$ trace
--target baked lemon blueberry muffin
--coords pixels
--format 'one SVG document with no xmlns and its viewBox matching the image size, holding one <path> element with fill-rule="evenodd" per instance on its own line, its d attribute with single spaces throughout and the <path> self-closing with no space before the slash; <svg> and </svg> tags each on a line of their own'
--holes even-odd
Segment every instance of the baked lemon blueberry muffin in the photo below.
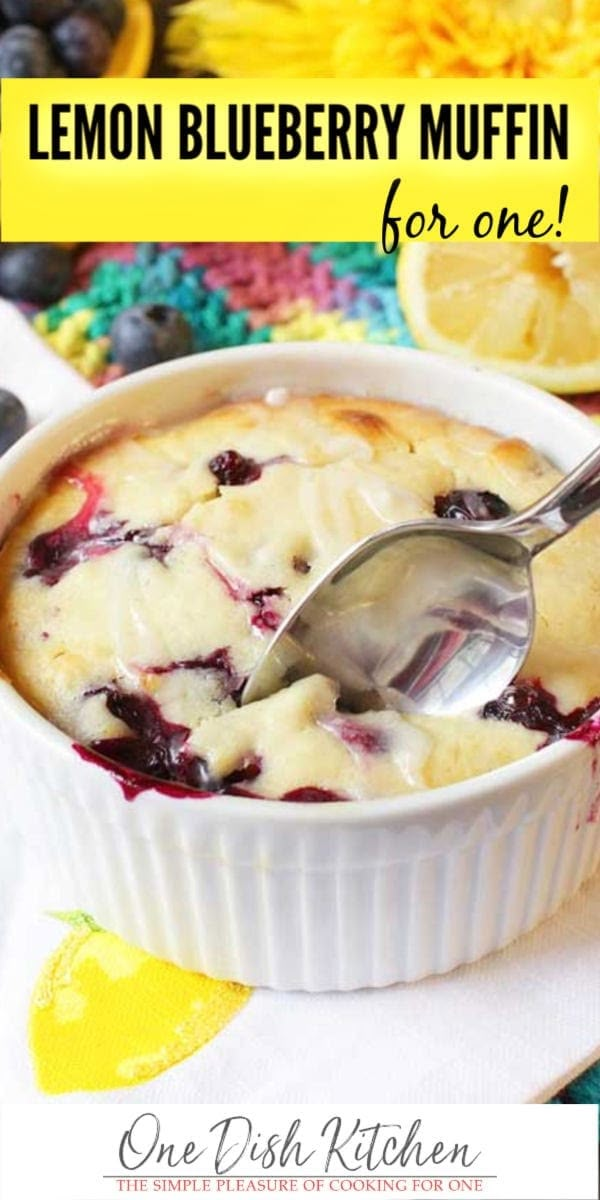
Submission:
<svg viewBox="0 0 600 1200">
<path fill-rule="evenodd" d="M 593 518 L 536 560 L 534 569 L 538 616 L 535 641 L 521 678 L 481 712 L 454 717 L 407 717 L 390 711 L 354 715 L 340 711 L 335 681 L 318 675 L 297 682 L 274 696 L 243 708 L 238 705 L 243 684 L 285 614 L 315 579 L 351 544 L 388 524 L 434 515 L 487 520 L 525 507 L 554 485 L 559 475 L 531 446 L 422 408 L 384 400 L 337 397 L 293 398 L 277 388 L 261 400 L 226 404 L 176 427 L 120 437 L 69 462 L 52 478 L 8 538 L 0 556 L 0 656 L 5 673 L 32 704 L 88 751 L 115 762 L 129 779 L 139 774 L 204 792 L 224 791 L 294 801 L 348 800 L 390 796 L 458 781 L 513 761 L 574 730 L 593 712 L 599 689 L 600 523 Z"/>
</svg>

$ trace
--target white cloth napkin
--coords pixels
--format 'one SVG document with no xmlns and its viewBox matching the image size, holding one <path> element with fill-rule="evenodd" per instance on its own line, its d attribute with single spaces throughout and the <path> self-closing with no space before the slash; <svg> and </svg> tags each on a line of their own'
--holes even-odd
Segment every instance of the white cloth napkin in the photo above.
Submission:
<svg viewBox="0 0 600 1200">
<path fill-rule="evenodd" d="M 598 876 L 552 919 L 505 951 L 447 976 L 376 991 L 312 996 L 255 991 L 247 1005 L 213 1041 L 178 1066 L 136 1088 L 88 1097 L 117 1102 L 350 1102 L 363 1103 L 524 1102 L 544 1100 L 600 1056 L 600 880 Z M 65 935 L 65 927 L 43 913 L 35 866 L 15 831 L 5 830 L 0 843 L 0 1101 L 42 1100 L 35 1087 L 26 1041 L 26 1022 L 32 988 L 45 959 Z M 0 303 L 0 384 L 21 394 L 35 420 L 60 409 L 66 395 L 88 395 L 89 386 L 42 344 L 13 309 Z"/>
<path fill-rule="evenodd" d="M 25 403 L 32 425 L 47 416 L 59 413 L 70 402 L 81 396 L 82 400 L 93 392 L 91 385 L 77 372 L 55 354 L 32 330 L 29 324 L 13 306 L 0 299 L 0 387 L 13 391 Z"/>
</svg>

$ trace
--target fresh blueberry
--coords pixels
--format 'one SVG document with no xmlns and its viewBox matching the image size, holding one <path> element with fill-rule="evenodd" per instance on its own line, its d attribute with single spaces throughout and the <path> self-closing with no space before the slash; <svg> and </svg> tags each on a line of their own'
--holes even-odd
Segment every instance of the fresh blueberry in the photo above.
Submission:
<svg viewBox="0 0 600 1200">
<path fill-rule="evenodd" d="M 54 26 L 51 34 L 53 47 L 70 74 L 77 77 L 98 77 L 104 73 L 112 53 L 112 39 L 105 25 L 96 17 L 89 13 L 77 11 L 68 15 Z"/>
<path fill-rule="evenodd" d="M 0 388 L 0 454 L 4 454 L 26 431 L 27 423 L 27 412 L 22 402 L 10 391 Z"/>
<path fill-rule="evenodd" d="M 177 308 L 163 304 L 135 305 L 121 313 L 114 320 L 111 330 L 113 358 L 128 371 L 133 371 L 186 355 L 191 352 L 193 345 L 192 330 L 187 320 Z"/>
<path fill-rule="evenodd" d="M 113 39 L 117 38 L 125 23 L 125 7 L 124 0 L 80 0 L 79 10 L 90 14 L 98 19 L 108 31 Z"/>
<path fill-rule="evenodd" d="M 63 247 L 50 243 L 15 243 L 2 246 L 0 250 L 0 295 L 12 299 L 43 305 L 53 304 L 62 296 L 68 285 L 71 276 L 72 260 L 71 253 Z"/>
<path fill-rule="evenodd" d="M 14 24 L 20 23 L 41 26 L 48 26 L 59 20 L 75 7 L 76 0 L 0 0 L 0 11 L 9 23 Z"/>
<path fill-rule="evenodd" d="M 42 31 L 32 26 L 24 25 L 15 25 L 0 36 L 0 78 L 47 78 L 53 75 L 55 63 L 48 40 Z"/>
</svg>

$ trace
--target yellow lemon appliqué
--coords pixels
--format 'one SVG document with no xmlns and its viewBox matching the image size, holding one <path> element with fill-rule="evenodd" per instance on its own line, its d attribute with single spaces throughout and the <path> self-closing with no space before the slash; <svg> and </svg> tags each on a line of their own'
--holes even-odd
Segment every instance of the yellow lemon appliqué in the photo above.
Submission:
<svg viewBox="0 0 600 1200">
<path fill-rule="evenodd" d="M 81 913 L 60 915 L 74 927 L 45 965 L 34 992 L 30 1016 L 30 1042 L 38 1085 L 46 1093 L 114 1089 L 138 1084 L 153 1077 L 186 1058 L 212 1039 L 249 999 L 251 989 L 235 983 L 214 980 L 157 959 L 97 926 L 92 919 Z"/>
</svg>

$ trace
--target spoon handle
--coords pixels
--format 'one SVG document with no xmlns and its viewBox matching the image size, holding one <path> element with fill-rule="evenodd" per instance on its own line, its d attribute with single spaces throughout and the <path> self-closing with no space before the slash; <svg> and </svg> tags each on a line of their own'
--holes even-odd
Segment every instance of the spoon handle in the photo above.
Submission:
<svg viewBox="0 0 600 1200">
<path fill-rule="evenodd" d="M 503 530 L 527 542 L 532 555 L 536 554 L 569 531 L 600 507 L 600 445 L 571 472 L 558 485 L 532 506 L 503 523 Z"/>
</svg>

